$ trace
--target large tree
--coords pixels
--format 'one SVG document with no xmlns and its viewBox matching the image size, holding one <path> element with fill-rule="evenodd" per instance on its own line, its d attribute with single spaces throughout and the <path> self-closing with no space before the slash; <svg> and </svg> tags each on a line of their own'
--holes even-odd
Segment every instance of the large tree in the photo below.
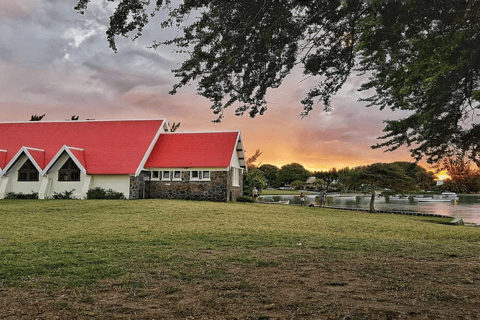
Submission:
<svg viewBox="0 0 480 320">
<path fill-rule="evenodd" d="M 280 186 L 277 180 L 277 173 L 279 169 L 279 168 L 274 165 L 270 164 L 262 164 L 258 169 L 264 172 L 267 182 L 268 186 L 273 187 L 278 187 Z"/>
<path fill-rule="evenodd" d="M 395 164 L 387 163 L 375 163 L 370 165 L 356 168 L 350 172 L 353 181 L 360 186 L 365 187 L 371 192 L 370 208 L 370 212 L 375 212 L 374 205 L 376 189 L 383 188 L 391 189 L 397 193 L 403 193 L 407 191 L 416 191 L 419 187 L 415 184 L 415 180 L 407 175 L 405 171 Z"/>
<path fill-rule="evenodd" d="M 293 181 L 298 180 L 305 182 L 311 173 L 300 164 L 298 163 L 291 163 L 289 164 L 285 165 L 280 168 L 277 173 L 277 181 L 282 184 L 291 184 Z"/>
<path fill-rule="evenodd" d="M 361 85 L 360 90 L 372 90 L 373 94 L 367 99 L 368 105 L 406 111 L 407 117 L 387 121 L 381 141 L 375 148 L 384 147 L 391 151 L 406 144 L 417 161 L 425 156 L 429 162 L 435 162 L 460 150 L 478 163 L 480 148 L 480 125 L 476 117 L 480 99 L 480 5 L 478 0 L 407 0 L 403 1 L 319 0 L 302 1 L 298 0 L 177 0 L 157 0 L 150 6 L 150 0 L 119 0 L 115 11 L 111 16 L 107 36 L 111 48 L 116 51 L 115 37 L 136 34 L 133 38 L 140 36 L 150 17 L 161 11 L 168 13 L 160 28 L 179 27 L 176 37 L 167 41 L 154 43 L 153 47 L 171 43 L 190 54 L 174 74 L 180 79 L 171 92 L 175 93 L 181 87 L 195 81 L 199 94 L 211 100 L 213 112 L 222 118 L 225 108 L 235 105 L 238 116 L 247 112 L 253 117 L 267 110 L 267 89 L 279 87 L 295 66 L 302 67 L 305 77 L 317 77 L 320 81 L 304 96 L 302 116 L 307 116 L 318 100 L 326 111 L 331 109 L 331 99 L 353 73 L 368 74 L 368 79 Z M 81 14 L 85 11 L 90 0 L 79 0 L 76 8 Z"/>
</svg>

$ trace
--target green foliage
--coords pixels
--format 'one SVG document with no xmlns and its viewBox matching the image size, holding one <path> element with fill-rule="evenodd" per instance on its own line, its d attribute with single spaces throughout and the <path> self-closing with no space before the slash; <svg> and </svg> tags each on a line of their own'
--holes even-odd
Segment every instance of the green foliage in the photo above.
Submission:
<svg viewBox="0 0 480 320">
<path fill-rule="evenodd" d="M 291 187 L 297 190 L 302 189 L 303 189 L 304 185 L 304 181 L 298 180 L 296 180 L 291 183 Z"/>
<path fill-rule="evenodd" d="M 252 197 L 248 196 L 239 196 L 236 201 L 239 202 L 247 202 L 254 203 L 255 201 Z"/>
<path fill-rule="evenodd" d="M 62 192 L 58 193 L 54 191 L 53 198 L 54 199 L 72 199 L 72 197 L 71 197 L 75 189 L 73 189 L 69 191 L 66 190 Z"/>
<path fill-rule="evenodd" d="M 327 190 L 327 183 L 322 179 L 318 178 L 314 181 L 313 185 L 314 183 L 315 190 Z"/>
<path fill-rule="evenodd" d="M 268 164 L 264 164 L 257 168 L 263 172 L 264 172 L 266 180 L 267 180 L 267 185 L 273 188 L 281 187 L 281 183 L 278 182 L 277 177 L 277 173 L 279 169 L 279 168 L 274 165 Z"/>
<path fill-rule="evenodd" d="M 264 174 L 261 170 L 255 169 L 251 169 L 246 173 L 244 173 L 243 178 L 243 191 L 244 195 L 249 196 L 251 196 L 254 188 L 257 188 L 258 192 L 265 188 L 265 178 Z"/>
<path fill-rule="evenodd" d="M 41 121 L 45 116 L 45 114 L 41 115 L 35 115 L 37 114 L 33 115 L 32 115 L 30 120 L 28 121 Z"/>
<path fill-rule="evenodd" d="M 110 47 L 116 52 L 115 35 L 139 37 L 151 17 L 161 12 L 164 18 L 160 28 L 175 27 L 182 30 L 174 38 L 160 43 L 154 41 L 153 48 L 163 45 L 176 45 L 187 58 L 174 73 L 179 80 L 170 93 L 193 82 L 197 84 L 198 93 L 211 101 L 211 108 L 220 121 L 226 108 L 236 104 L 236 115 L 247 113 L 252 117 L 264 114 L 267 109 L 267 90 L 279 87 L 296 66 L 300 65 L 306 77 L 318 77 L 318 82 L 301 101 L 304 106 L 302 116 L 308 115 L 317 101 L 322 103 L 325 110 L 331 109 L 331 99 L 353 73 L 362 75 L 368 72 L 369 76 L 359 89 L 374 93 L 364 100 L 370 106 L 405 111 L 406 117 L 387 121 L 382 138 L 386 141 L 375 146 L 394 150 L 404 145 L 411 147 L 411 153 L 417 160 L 425 156 L 429 162 L 435 162 L 459 149 L 468 153 L 471 158 L 478 160 L 480 125 L 471 119 L 480 105 L 480 48 L 478 44 L 480 37 L 480 10 L 477 1 L 438 1 L 434 4 L 420 0 L 402 1 L 333 1 L 329 0 L 301 1 L 212 0 L 208 1 L 182 1 L 158 0 L 148 13 L 148 1 L 120 1 L 110 19 L 107 36 Z M 79 0 L 75 9 L 84 14 L 90 0 Z"/>
<path fill-rule="evenodd" d="M 125 197 L 123 193 L 115 191 L 111 189 L 105 190 L 105 189 L 101 187 L 97 187 L 91 189 L 87 191 L 87 199 L 124 199 Z"/>
<path fill-rule="evenodd" d="M 33 190 L 31 194 L 23 194 L 21 191 L 20 193 L 10 192 L 7 193 L 4 198 L 7 199 L 38 199 L 38 192 L 33 192 Z"/>
<path fill-rule="evenodd" d="M 328 171 L 326 171 L 314 172 L 313 175 L 318 179 L 322 179 L 320 180 L 324 181 L 326 190 L 328 190 L 331 184 L 338 181 L 339 177 L 339 174 L 336 168 L 333 168 Z"/>
<path fill-rule="evenodd" d="M 281 167 L 281 168 L 277 173 L 277 179 L 280 183 L 285 184 L 289 184 L 296 180 L 301 180 L 299 181 L 305 182 L 309 176 L 309 171 L 302 166 L 301 164 L 297 163 L 291 163 Z"/>
</svg>

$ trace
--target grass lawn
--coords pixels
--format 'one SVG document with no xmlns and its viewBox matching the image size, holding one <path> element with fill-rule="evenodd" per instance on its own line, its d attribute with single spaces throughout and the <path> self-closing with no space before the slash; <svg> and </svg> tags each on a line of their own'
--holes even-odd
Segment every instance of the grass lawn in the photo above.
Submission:
<svg viewBox="0 0 480 320">
<path fill-rule="evenodd" d="M 480 228 L 446 225 L 451 218 L 431 218 L 411 216 L 362 213 L 327 209 L 240 203 L 219 203 L 173 200 L 102 201 L 98 200 L 0 200 L 0 318 L 35 318 L 136 319 L 166 318 L 183 319 L 243 319 L 352 318 L 422 318 L 453 317 L 480 318 Z"/>
</svg>

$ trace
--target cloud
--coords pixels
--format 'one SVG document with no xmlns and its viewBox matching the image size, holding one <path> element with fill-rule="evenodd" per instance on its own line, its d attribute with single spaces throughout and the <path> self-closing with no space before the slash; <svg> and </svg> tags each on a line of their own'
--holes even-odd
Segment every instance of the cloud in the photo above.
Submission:
<svg viewBox="0 0 480 320">
<path fill-rule="evenodd" d="M 32 11 L 38 6 L 38 2 L 35 0 L 17 0 L 13 1 L 4 1 L 0 2 L 0 19 L 16 19 L 28 16 L 28 17 L 32 15 Z"/>
<path fill-rule="evenodd" d="M 113 88 L 120 93 L 124 93 L 129 91 L 132 89 L 141 85 L 150 86 L 156 86 L 161 85 L 169 83 L 168 82 L 159 77 L 137 73 L 124 73 L 120 71 L 102 67 L 102 66 L 88 62 L 84 63 L 84 65 L 91 69 L 95 71 L 95 75 L 91 76 L 92 79 L 98 79 L 109 86 Z"/>
</svg>

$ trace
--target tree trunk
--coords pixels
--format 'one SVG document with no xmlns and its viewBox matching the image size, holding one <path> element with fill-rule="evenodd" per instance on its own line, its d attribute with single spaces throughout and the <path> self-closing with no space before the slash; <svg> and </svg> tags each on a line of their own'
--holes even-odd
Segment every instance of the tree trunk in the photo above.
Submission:
<svg viewBox="0 0 480 320">
<path fill-rule="evenodd" d="M 375 212 L 374 206 L 375 196 L 375 191 L 373 188 L 370 202 L 370 207 L 369 212 Z"/>
</svg>

